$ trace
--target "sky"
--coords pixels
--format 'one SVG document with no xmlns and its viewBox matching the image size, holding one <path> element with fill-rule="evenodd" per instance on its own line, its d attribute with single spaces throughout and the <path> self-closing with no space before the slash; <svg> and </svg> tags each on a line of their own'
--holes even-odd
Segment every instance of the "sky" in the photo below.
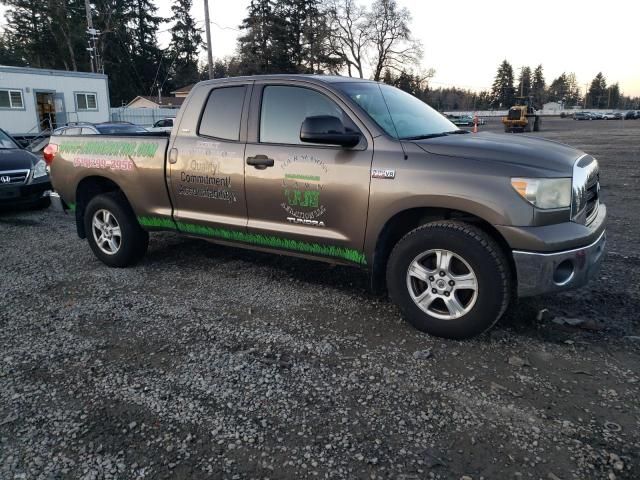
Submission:
<svg viewBox="0 0 640 480">
<path fill-rule="evenodd" d="M 575 72 L 582 90 L 600 70 L 604 73 L 609 84 L 619 82 L 622 92 L 627 95 L 640 96 L 640 57 L 637 52 L 640 39 L 636 25 L 640 14 L 640 2 L 635 0 L 538 0 L 531 2 L 501 0 L 398 0 L 399 5 L 409 8 L 412 15 L 411 29 L 415 37 L 422 42 L 424 54 L 420 67 L 424 69 L 434 68 L 436 73 L 431 82 L 432 86 L 468 88 L 475 90 L 490 89 L 499 63 L 506 58 L 517 71 L 523 66 L 543 65 L 547 84 L 563 72 Z M 237 29 L 245 15 L 249 0 L 209 0 L 213 51 L 214 59 L 232 55 L 236 50 Z M 194 0 L 192 12 L 200 26 L 204 26 L 204 0 Z M 163 17 L 171 17 L 170 0 L 155 0 Z M 165 31 L 159 34 L 160 44 L 165 47 L 169 40 L 169 33 Z M 363 4 L 370 5 L 373 0 L 360 0 Z M 162 26 L 163 31 L 171 27 L 169 23 Z M 4 17 L 4 8 L 0 6 L 0 16 Z"/>
</svg>

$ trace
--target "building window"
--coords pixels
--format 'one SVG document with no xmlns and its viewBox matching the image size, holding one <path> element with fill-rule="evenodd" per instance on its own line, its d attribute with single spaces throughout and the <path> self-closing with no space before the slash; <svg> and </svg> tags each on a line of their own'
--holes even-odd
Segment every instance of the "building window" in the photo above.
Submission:
<svg viewBox="0 0 640 480">
<path fill-rule="evenodd" d="M 0 108 L 9 109 L 20 109 L 24 108 L 23 98 L 22 95 L 22 91 L 18 90 L 12 90 L 2 89 L 0 92 Z"/>
<path fill-rule="evenodd" d="M 95 93 L 76 93 L 76 100 L 77 110 L 80 111 L 93 110 L 97 110 L 97 99 Z"/>
</svg>

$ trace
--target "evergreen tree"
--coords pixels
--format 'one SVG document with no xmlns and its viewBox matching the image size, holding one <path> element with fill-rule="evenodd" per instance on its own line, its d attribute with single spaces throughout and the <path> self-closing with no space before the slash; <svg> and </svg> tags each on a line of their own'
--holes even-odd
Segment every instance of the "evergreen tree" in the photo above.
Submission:
<svg viewBox="0 0 640 480">
<path fill-rule="evenodd" d="M 567 96 L 569 92 L 569 84 L 567 74 L 563 72 L 560 76 L 553 80 L 548 89 L 547 94 L 548 100 L 552 102 L 565 102 Z"/>
<path fill-rule="evenodd" d="M 521 69 L 520 74 L 518 79 L 517 90 L 517 96 L 524 97 L 528 97 L 531 95 L 532 83 L 532 76 L 531 67 L 526 66 Z"/>
<path fill-rule="evenodd" d="M 506 59 L 500 64 L 492 88 L 492 93 L 493 99 L 492 103 L 494 107 L 505 109 L 513 105 L 515 99 L 514 76 L 513 69 L 510 63 Z"/>
<path fill-rule="evenodd" d="M 175 23 L 171 29 L 171 43 L 169 48 L 168 55 L 171 59 L 172 67 L 170 71 L 171 84 L 177 88 L 193 83 L 197 82 L 199 78 L 198 63 L 198 54 L 199 48 L 203 45 L 202 34 L 202 30 L 196 27 L 196 23 L 190 12 L 192 7 L 192 0 L 176 0 L 171 7 Z"/>
<path fill-rule="evenodd" d="M 533 102 L 536 108 L 541 108 L 546 101 L 545 94 L 546 84 L 544 76 L 543 69 L 542 65 L 538 65 L 535 69 L 532 76 L 531 89 L 531 93 L 533 97 Z"/>
<path fill-rule="evenodd" d="M 588 96 L 588 103 L 591 108 L 605 108 L 607 104 L 608 97 L 607 92 L 607 85 L 606 80 L 601 71 L 596 76 L 592 81 L 589 89 Z"/>
<path fill-rule="evenodd" d="M 615 83 L 607 88 L 607 108 L 617 109 L 618 108 L 624 108 L 624 104 L 621 101 L 621 96 L 619 84 Z"/>
<path fill-rule="evenodd" d="M 272 49 L 272 41 L 276 19 L 273 10 L 272 0 L 251 0 L 248 10 L 247 16 L 240 27 L 245 33 L 238 39 L 238 49 L 241 60 L 241 70 L 247 74 L 262 74 L 274 72 Z"/>
</svg>

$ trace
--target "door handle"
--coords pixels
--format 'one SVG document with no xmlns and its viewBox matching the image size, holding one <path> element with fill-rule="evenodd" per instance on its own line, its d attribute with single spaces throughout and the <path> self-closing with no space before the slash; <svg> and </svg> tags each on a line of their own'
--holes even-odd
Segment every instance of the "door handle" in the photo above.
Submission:
<svg viewBox="0 0 640 480">
<path fill-rule="evenodd" d="M 257 155 L 252 157 L 248 157 L 246 162 L 248 166 L 249 165 L 253 166 L 257 169 L 262 170 L 268 167 L 274 167 L 274 160 L 270 158 L 265 155 Z"/>
</svg>

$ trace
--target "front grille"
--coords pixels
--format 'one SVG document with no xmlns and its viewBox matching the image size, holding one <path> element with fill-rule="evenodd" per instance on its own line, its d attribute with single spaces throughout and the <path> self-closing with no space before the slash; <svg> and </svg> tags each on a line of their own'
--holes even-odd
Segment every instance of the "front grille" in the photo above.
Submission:
<svg viewBox="0 0 640 480">
<path fill-rule="evenodd" d="M 30 170 L 12 170 L 10 171 L 0 171 L 0 186 L 6 185 L 10 185 L 23 184 L 27 181 L 29 174 Z"/>
<path fill-rule="evenodd" d="M 521 111 L 518 109 L 510 109 L 508 113 L 508 119 L 511 120 L 519 120 L 521 117 Z"/>
<path fill-rule="evenodd" d="M 586 213 L 587 223 L 589 223 L 592 218 L 597 213 L 599 202 L 599 175 L 596 177 L 596 181 L 587 187 L 586 198 Z"/>
</svg>

